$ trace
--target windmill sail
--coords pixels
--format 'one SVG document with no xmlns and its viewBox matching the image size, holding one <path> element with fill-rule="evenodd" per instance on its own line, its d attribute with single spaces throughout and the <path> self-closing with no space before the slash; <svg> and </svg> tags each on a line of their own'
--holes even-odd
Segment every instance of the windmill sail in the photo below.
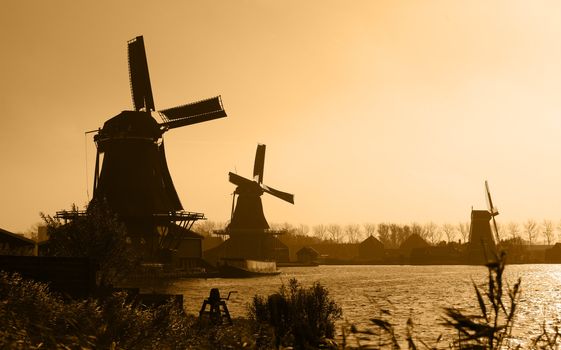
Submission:
<svg viewBox="0 0 561 350">
<path fill-rule="evenodd" d="M 254 180 L 261 184 L 263 181 L 264 166 L 265 158 L 265 153 L 266 145 L 262 144 L 259 144 L 257 148 L 256 153 L 254 165 L 253 176 Z"/>
<path fill-rule="evenodd" d="M 488 183 L 486 180 L 485 182 L 486 198 L 489 212 L 491 216 L 493 223 L 493 227 L 495 235 L 496 242 L 499 244 L 500 240 L 497 223 L 496 224 L 495 216 L 499 214 L 499 213 L 496 207 L 494 207 L 491 196 Z"/>
<path fill-rule="evenodd" d="M 143 108 L 147 111 L 151 111 L 155 110 L 149 75 L 144 43 L 142 35 L 128 42 L 129 75 L 130 81 L 131 91 L 134 108 L 137 112 Z"/>
<path fill-rule="evenodd" d="M 264 191 L 276 197 L 292 204 L 294 204 L 294 196 L 295 195 L 278 190 L 277 190 L 269 186 L 263 185 L 262 186 L 264 190 Z"/>
</svg>

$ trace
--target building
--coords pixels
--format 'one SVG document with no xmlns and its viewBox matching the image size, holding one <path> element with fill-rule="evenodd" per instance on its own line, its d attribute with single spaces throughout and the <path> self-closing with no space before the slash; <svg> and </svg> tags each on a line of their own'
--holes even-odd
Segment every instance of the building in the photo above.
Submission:
<svg viewBox="0 0 561 350">
<path fill-rule="evenodd" d="M 358 259 L 365 262 L 379 262 L 383 260 L 385 254 L 384 245 L 378 239 L 373 236 L 370 236 L 360 243 L 358 249 Z"/>
<path fill-rule="evenodd" d="M 22 235 L 16 234 L 0 228 L 0 255 L 9 255 L 30 256 L 35 255 L 36 242 Z"/>
<path fill-rule="evenodd" d="M 319 252 L 313 248 L 308 246 L 305 246 L 296 252 L 297 260 L 299 263 L 306 264 L 312 264 L 317 263 L 318 260 L 320 256 Z"/>
</svg>

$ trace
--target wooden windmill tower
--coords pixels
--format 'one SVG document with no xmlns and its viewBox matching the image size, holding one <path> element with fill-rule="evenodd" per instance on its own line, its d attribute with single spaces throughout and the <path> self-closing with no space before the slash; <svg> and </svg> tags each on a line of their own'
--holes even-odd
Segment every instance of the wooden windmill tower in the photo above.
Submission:
<svg viewBox="0 0 561 350">
<path fill-rule="evenodd" d="M 497 209 L 493 204 L 487 180 L 485 182 L 485 191 L 488 208 L 488 210 L 472 210 L 471 215 L 470 234 L 468 248 L 468 262 L 474 264 L 485 264 L 491 261 L 495 261 L 497 256 L 497 251 L 496 244 L 501 241 L 499 239 L 499 234 L 495 218 L 499 213 Z M 492 220 L 493 223 L 492 227 L 490 221 Z"/>
<path fill-rule="evenodd" d="M 233 194 L 231 221 L 225 229 L 216 233 L 231 237 L 218 247 L 205 253 L 205 258 L 214 262 L 220 258 L 237 258 L 284 261 L 288 261 L 288 248 L 276 236 L 284 232 L 271 230 L 264 214 L 261 196 L 266 193 L 294 205 L 294 195 L 273 188 L 263 184 L 265 153 L 266 145 L 258 144 L 256 152 L 253 174 L 253 179 L 248 179 L 229 171 L 229 181 L 237 187 Z"/>
<path fill-rule="evenodd" d="M 181 235 L 185 233 L 196 220 L 204 219 L 204 214 L 184 211 L 168 169 L 164 149 L 163 134 L 169 130 L 226 116 L 219 96 L 205 100 L 158 111 L 163 122 L 158 122 L 151 114 L 155 109 L 150 81 L 143 37 L 139 36 L 128 42 L 128 56 L 130 84 L 134 111 L 125 111 L 106 121 L 94 137 L 97 149 L 94 179 L 94 192 L 92 202 L 104 200 L 111 210 L 115 212 L 126 225 L 132 242 L 147 260 L 157 259 L 162 250 L 173 249 Z"/>
<path fill-rule="evenodd" d="M 231 172 L 229 172 L 229 181 L 237 186 L 233 194 L 232 213 L 231 220 L 226 230 L 231 234 L 236 234 L 240 232 L 257 231 L 262 231 L 270 228 L 264 215 L 261 197 L 265 192 L 294 205 L 294 195 L 277 190 L 269 186 L 263 184 L 265 153 L 266 146 L 263 144 L 259 144 L 256 151 L 253 174 L 253 180 L 248 179 Z M 237 203 L 235 201 L 237 195 Z"/>
</svg>

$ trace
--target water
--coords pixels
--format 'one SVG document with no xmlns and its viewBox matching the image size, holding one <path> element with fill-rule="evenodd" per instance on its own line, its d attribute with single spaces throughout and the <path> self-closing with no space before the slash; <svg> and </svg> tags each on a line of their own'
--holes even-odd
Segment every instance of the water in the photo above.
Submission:
<svg viewBox="0 0 561 350">
<path fill-rule="evenodd" d="M 176 281 L 167 286 L 165 291 L 169 293 L 184 294 L 186 312 L 198 314 L 202 302 L 208 295 L 211 288 L 219 288 L 224 298 L 228 291 L 237 290 L 227 303 L 232 317 L 247 316 L 247 305 L 255 294 L 266 295 L 276 292 L 282 283 L 288 284 L 289 279 L 295 278 L 306 287 L 317 281 L 327 287 L 332 298 L 342 307 L 344 320 L 338 321 L 338 330 L 347 320 L 361 328 L 371 328 L 370 318 L 379 316 L 382 308 L 390 310 L 392 323 L 398 326 L 398 332 L 403 332 L 406 320 L 411 317 L 415 323 L 415 335 L 426 341 L 434 341 L 441 333 L 454 334 L 440 325 L 444 307 L 456 307 L 465 310 L 477 310 L 477 303 L 472 283 L 485 284 L 487 280 L 487 268 L 478 266 L 326 266 L 281 268 L 281 275 L 246 279 L 185 279 Z M 522 277 L 522 293 L 516 321 L 515 337 L 523 343 L 540 333 L 541 321 L 561 318 L 561 265 L 508 265 L 505 270 L 506 280 L 511 285 L 515 283 L 518 277 Z"/>
</svg>

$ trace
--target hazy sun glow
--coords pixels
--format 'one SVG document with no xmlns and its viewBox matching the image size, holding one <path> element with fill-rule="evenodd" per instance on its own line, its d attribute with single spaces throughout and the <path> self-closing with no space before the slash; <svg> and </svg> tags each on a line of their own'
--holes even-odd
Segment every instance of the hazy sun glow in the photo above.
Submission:
<svg viewBox="0 0 561 350">
<path fill-rule="evenodd" d="M 470 207 L 485 208 L 483 181 L 488 178 L 500 215 L 497 220 L 506 222 L 548 218 L 558 222 L 561 205 L 560 168 L 561 94 L 561 3 L 550 1 L 422 1 L 235 1 L 117 2 L 78 3 L 67 1 L 32 2 L 5 0 L 0 17 L 2 49 L 0 91 L 3 113 L 0 131 L 1 182 L 0 228 L 23 232 L 39 220 L 38 212 L 53 213 L 74 204 L 85 205 L 91 192 L 95 150 L 92 138 L 83 132 L 101 127 L 105 120 L 131 107 L 126 56 L 126 41 L 138 35 L 144 35 L 156 108 L 164 108 L 220 94 L 229 118 L 172 130 L 165 135 L 168 164 L 184 208 L 205 213 L 211 221 L 229 220 L 232 185 L 228 181 L 229 170 L 251 177 L 256 144 L 267 144 L 264 180 L 267 185 L 296 194 L 295 206 L 264 195 L 265 212 L 270 222 L 289 222 L 295 224 L 435 221 L 439 223 L 468 221 Z"/>
</svg>

